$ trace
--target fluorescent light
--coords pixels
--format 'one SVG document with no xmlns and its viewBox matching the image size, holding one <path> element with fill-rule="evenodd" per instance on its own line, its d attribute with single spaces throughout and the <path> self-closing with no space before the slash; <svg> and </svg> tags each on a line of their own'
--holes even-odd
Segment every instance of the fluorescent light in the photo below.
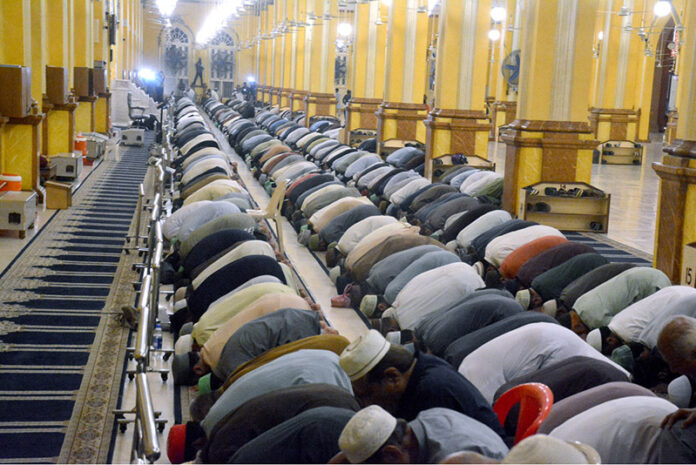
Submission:
<svg viewBox="0 0 696 465">
<path fill-rule="evenodd" d="M 599 31 L 598 36 L 597 35 L 599 41 L 603 40 L 604 36 L 604 35 L 603 31 Z"/>
<path fill-rule="evenodd" d="M 665 0 L 661 0 L 654 4 L 653 11 L 655 15 L 659 17 L 663 17 L 671 13 L 672 7 L 671 3 Z"/>
<path fill-rule="evenodd" d="M 338 24 L 337 28 L 337 32 L 339 36 L 345 37 L 349 37 L 352 33 L 353 28 L 351 24 L 349 23 L 344 23 L 346 22 Z"/>
<path fill-rule="evenodd" d="M 491 29 L 488 34 L 488 38 L 492 41 L 496 41 L 500 39 L 501 35 L 500 31 L 496 29 Z"/>
<path fill-rule="evenodd" d="M 501 22 L 505 19 L 506 15 L 506 9 L 500 6 L 496 7 L 492 8 L 490 12 L 491 19 L 495 22 Z"/>
</svg>

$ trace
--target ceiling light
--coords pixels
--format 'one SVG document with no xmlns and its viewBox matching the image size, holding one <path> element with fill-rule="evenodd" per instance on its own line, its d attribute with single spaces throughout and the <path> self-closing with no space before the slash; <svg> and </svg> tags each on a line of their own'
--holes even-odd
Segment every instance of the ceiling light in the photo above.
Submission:
<svg viewBox="0 0 696 465">
<path fill-rule="evenodd" d="M 338 24 L 337 28 L 337 32 L 339 36 L 345 37 L 349 37 L 352 33 L 353 28 L 351 24 L 346 22 Z"/>
<path fill-rule="evenodd" d="M 665 0 L 661 0 L 654 4 L 653 10 L 654 14 L 659 17 L 663 17 L 671 13 L 672 7 L 671 3 Z"/>
<path fill-rule="evenodd" d="M 496 7 L 492 8 L 490 12 L 491 19 L 495 22 L 501 22 L 505 19 L 506 15 L 506 9 L 500 6 Z"/>
<path fill-rule="evenodd" d="M 500 31 L 496 29 L 491 29 L 488 34 L 488 38 L 492 41 L 496 41 L 500 39 L 501 35 Z"/>
</svg>

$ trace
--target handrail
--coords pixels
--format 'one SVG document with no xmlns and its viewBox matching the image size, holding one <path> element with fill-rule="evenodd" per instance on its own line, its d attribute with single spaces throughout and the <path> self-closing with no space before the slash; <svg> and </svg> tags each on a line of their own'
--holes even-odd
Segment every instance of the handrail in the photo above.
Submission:
<svg viewBox="0 0 696 465">
<path fill-rule="evenodd" d="M 160 458 L 161 452 L 158 434 L 159 413 L 155 412 L 148 383 L 147 373 L 153 371 L 149 367 L 153 336 L 159 308 L 159 282 L 164 250 L 164 240 L 161 217 L 165 212 L 166 188 L 165 183 L 168 167 L 173 158 L 169 140 L 171 125 L 163 124 L 163 128 L 169 128 L 163 136 L 163 146 L 159 157 L 154 163 L 154 171 L 152 175 L 153 188 L 152 209 L 149 219 L 140 217 L 144 204 L 145 190 L 142 183 L 139 187 L 139 203 L 136 221 L 136 238 L 139 232 L 142 222 L 148 222 L 148 235 L 143 237 L 143 246 L 147 256 L 143 265 L 140 293 L 137 301 L 138 325 L 133 356 L 136 362 L 135 373 L 136 390 L 135 423 L 131 460 L 132 463 L 153 463 Z M 170 176 L 171 189 L 173 193 L 173 176 Z M 168 115 L 171 120 L 171 111 Z"/>
<path fill-rule="evenodd" d="M 143 451 L 145 456 L 151 463 L 156 461 L 161 455 L 155 419 L 155 415 L 151 397 L 146 373 L 136 373 L 136 382 L 137 398 L 136 402 L 137 416 L 142 429 L 142 435 Z"/>
<path fill-rule="evenodd" d="M 145 272 L 138 305 L 139 319 L 134 356 L 135 360 L 139 363 L 146 363 L 149 355 L 150 341 L 150 307 L 149 303 L 152 280 L 151 273 Z"/>
</svg>

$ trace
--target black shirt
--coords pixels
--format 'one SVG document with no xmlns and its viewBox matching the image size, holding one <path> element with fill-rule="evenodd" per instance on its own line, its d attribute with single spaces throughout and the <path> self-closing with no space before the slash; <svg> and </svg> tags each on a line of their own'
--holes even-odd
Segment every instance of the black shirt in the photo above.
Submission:
<svg viewBox="0 0 696 465">
<path fill-rule="evenodd" d="M 241 447 L 227 463 L 289 463 L 293 464 L 314 463 L 326 463 L 339 452 L 338 439 L 345 426 L 355 413 L 351 410 L 333 407 L 318 407 L 304 412 L 270 429 Z"/>
<path fill-rule="evenodd" d="M 226 416 L 214 427 L 208 440 L 202 451 L 201 457 L 204 463 L 227 463 L 240 447 L 272 428 L 308 410 L 323 406 L 335 407 L 358 412 L 360 408 L 356 400 L 345 390 L 335 386 L 324 384 L 312 384 L 286 388 L 268 393 L 250 400 Z"/>
<path fill-rule="evenodd" d="M 396 417 L 411 421 L 423 410 L 438 407 L 447 408 L 460 412 L 481 422 L 488 426 L 505 439 L 502 427 L 491 407 L 475 386 L 462 375 L 440 358 L 422 353 L 416 353 L 417 361 L 410 377 L 408 384 L 400 402 Z"/>
</svg>

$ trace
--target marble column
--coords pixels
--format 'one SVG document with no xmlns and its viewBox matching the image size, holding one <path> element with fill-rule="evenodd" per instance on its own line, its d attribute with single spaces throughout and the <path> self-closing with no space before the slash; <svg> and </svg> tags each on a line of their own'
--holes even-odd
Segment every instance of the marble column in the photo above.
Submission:
<svg viewBox="0 0 696 465">
<path fill-rule="evenodd" d="M 665 148 L 662 161 L 653 163 L 653 168 L 660 178 L 660 185 L 656 226 L 654 266 L 666 273 L 674 282 L 679 282 L 682 271 L 682 256 L 685 245 L 696 241 L 696 8 L 686 8 L 683 20 L 684 30 L 681 37 L 680 64 L 681 78 L 678 85 L 677 98 L 677 106 L 680 112 L 674 142 Z"/>
<path fill-rule="evenodd" d="M 550 2 L 543 0 L 527 0 L 522 16 L 523 30 L 520 79 L 517 114 L 516 120 L 500 135 L 507 146 L 506 151 L 505 181 L 503 195 L 503 207 L 514 214 L 518 209 L 519 190 L 537 182 L 590 182 L 593 150 L 597 145 L 587 118 L 587 97 L 590 90 L 592 66 L 592 50 L 589 46 L 594 35 L 594 20 L 598 5 L 598 0 L 561 0 Z"/>
</svg>

